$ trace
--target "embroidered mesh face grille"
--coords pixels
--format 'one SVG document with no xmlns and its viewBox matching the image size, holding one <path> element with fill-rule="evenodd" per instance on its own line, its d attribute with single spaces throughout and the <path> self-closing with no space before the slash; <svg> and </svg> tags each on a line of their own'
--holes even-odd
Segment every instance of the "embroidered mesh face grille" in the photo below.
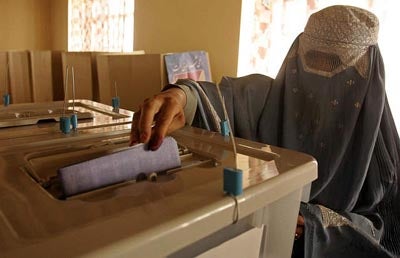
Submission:
<svg viewBox="0 0 400 258">
<path fill-rule="evenodd" d="M 305 70 L 312 73 L 318 74 L 323 76 L 330 77 L 340 72 L 349 67 L 354 67 L 362 77 L 366 78 L 369 70 L 369 47 L 377 43 L 379 24 L 377 17 L 373 14 L 363 9 L 350 6 L 335 6 L 326 8 L 310 16 L 303 34 L 300 36 L 298 52 L 296 54 L 300 56 Z"/>
<path fill-rule="evenodd" d="M 314 50 L 311 50 L 306 53 L 304 58 L 307 66 L 313 69 L 320 70 L 326 72 L 332 72 L 342 65 L 342 63 L 339 57 L 335 54 L 326 53 Z"/>
</svg>

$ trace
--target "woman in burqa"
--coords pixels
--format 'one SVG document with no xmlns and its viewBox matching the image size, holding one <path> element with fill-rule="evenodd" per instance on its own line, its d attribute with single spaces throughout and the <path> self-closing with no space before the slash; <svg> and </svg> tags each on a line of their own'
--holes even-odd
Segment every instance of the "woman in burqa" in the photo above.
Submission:
<svg viewBox="0 0 400 258">
<path fill-rule="evenodd" d="M 305 221 L 301 239 L 294 241 L 294 256 L 317 257 L 398 257 L 400 253 L 400 201 L 399 168 L 400 148 L 399 139 L 385 93 L 384 76 L 384 66 L 377 42 L 378 30 L 378 20 L 376 16 L 365 10 L 349 6 L 331 6 L 311 15 L 303 32 L 294 41 L 275 79 L 256 74 L 238 78 L 223 78 L 219 86 L 222 92 L 235 136 L 295 150 L 313 155 L 318 162 L 318 179 L 312 183 L 310 203 L 301 203 L 299 221 Z M 214 83 L 181 80 L 173 85 L 169 85 L 159 94 L 145 101 L 133 119 L 131 142 L 148 142 L 150 149 L 157 149 L 166 134 L 186 124 L 190 124 L 210 130 L 219 131 L 219 118 L 224 116 Z M 156 125 L 151 129 L 153 119 Z"/>
</svg>

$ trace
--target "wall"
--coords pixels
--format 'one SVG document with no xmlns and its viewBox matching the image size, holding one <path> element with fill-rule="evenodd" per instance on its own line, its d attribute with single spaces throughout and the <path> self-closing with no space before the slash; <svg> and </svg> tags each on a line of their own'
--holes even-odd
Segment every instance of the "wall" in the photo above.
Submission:
<svg viewBox="0 0 400 258">
<path fill-rule="evenodd" d="M 135 25 L 134 46 L 135 50 L 144 50 L 148 53 L 157 53 L 176 52 L 192 50 L 203 50 L 208 51 L 210 58 L 210 62 L 213 79 L 219 81 L 223 75 L 236 76 L 239 44 L 240 17 L 241 11 L 241 0 L 205 0 L 201 1 L 185 0 L 135 0 Z"/>
<path fill-rule="evenodd" d="M 144 50 L 148 53 L 157 53 L 176 52 L 192 50 L 205 50 L 209 52 L 213 79 L 219 81 L 222 75 L 236 76 L 239 44 L 239 37 L 241 0 L 207 0 L 203 1 L 183 0 L 135 0 L 135 41 L 134 45 L 136 50 Z M 2 39 L 0 43 L 0 50 L 17 49 L 38 49 L 67 50 L 68 25 L 68 0 L 1 0 L 0 5 L 0 34 Z"/>
<path fill-rule="evenodd" d="M 35 50 L 42 49 L 49 49 L 51 46 L 51 34 L 49 33 L 50 25 L 50 5 L 52 0 L 2 0 L 0 3 L 0 33 L 1 37 L 0 44 L 0 50 L 19 49 L 31 49 Z"/>
<path fill-rule="evenodd" d="M 50 14 L 51 30 L 51 36 L 52 40 L 51 49 L 54 50 L 68 50 L 68 0 L 50 0 L 51 2 Z"/>
</svg>

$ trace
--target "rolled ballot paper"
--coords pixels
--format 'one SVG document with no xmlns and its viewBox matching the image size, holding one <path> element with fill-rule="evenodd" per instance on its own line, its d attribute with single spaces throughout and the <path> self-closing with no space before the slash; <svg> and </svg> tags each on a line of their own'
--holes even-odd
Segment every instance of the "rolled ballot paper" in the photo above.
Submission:
<svg viewBox="0 0 400 258">
<path fill-rule="evenodd" d="M 145 144 L 140 144 L 121 151 L 97 158 L 68 166 L 59 169 L 58 174 L 65 196 L 69 196 L 125 181 L 135 179 L 138 174 L 148 174 L 155 172 L 162 171 L 178 167 L 181 165 L 177 143 L 172 137 L 166 137 L 160 147 L 155 151 L 150 151 Z"/>
</svg>

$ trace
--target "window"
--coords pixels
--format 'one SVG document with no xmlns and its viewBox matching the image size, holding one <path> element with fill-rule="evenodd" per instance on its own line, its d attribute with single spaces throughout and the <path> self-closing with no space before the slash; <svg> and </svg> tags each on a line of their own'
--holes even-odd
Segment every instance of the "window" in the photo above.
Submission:
<svg viewBox="0 0 400 258">
<path fill-rule="evenodd" d="M 68 51 L 97 51 L 120 52 L 129 52 L 133 51 L 134 9 L 134 0 L 69 0 L 68 6 L 69 10 L 68 19 Z"/>
</svg>

